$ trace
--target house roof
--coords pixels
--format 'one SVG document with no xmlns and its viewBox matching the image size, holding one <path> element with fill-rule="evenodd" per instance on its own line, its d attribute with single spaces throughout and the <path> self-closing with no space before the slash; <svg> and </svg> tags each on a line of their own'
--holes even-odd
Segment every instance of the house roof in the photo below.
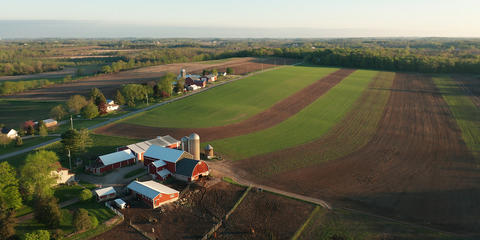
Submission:
<svg viewBox="0 0 480 240">
<path fill-rule="evenodd" d="M 110 195 L 108 194 L 116 193 L 116 192 L 113 187 L 104 187 L 106 188 L 102 188 L 94 190 L 95 194 L 99 196 Z"/>
<path fill-rule="evenodd" d="M 164 178 L 172 173 L 170 171 L 166 169 L 163 169 L 157 172 L 157 174 L 163 178 Z"/>
<path fill-rule="evenodd" d="M 177 162 L 176 167 L 176 171 L 175 173 L 180 175 L 187 176 L 192 176 L 195 166 L 201 161 L 192 159 L 187 158 L 185 158 Z"/>
<path fill-rule="evenodd" d="M 169 194 L 178 193 L 178 191 L 154 181 L 150 180 L 150 181 L 143 182 L 135 181 L 131 182 L 127 187 L 129 189 L 145 196 L 151 199 L 153 199 L 160 194 Z"/>
<path fill-rule="evenodd" d="M 13 129 L 10 128 L 4 127 L 1 129 L 1 133 L 3 134 L 7 134 Z"/>
<path fill-rule="evenodd" d="M 144 156 L 169 162 L 176 163 L 180 158 L 184 152 L 180 150 L 167 148 L 156 145 L 152 145 L 145 153 Z"/>
<path fill-rule="evenodd" d="M 157 160 L 157 161 L 152 162 L 152 165 L 156 168 L 161 167 L 166 165 L 166 164 L 165 162 L 161 160 Z"/>
<path fill-rule="evenodd" d="M 135 157 L 130 149 L 125 149 L 127 150 L 124 150 L 108 154 L 100 156 L 99 157 L 99 158 L 104 165 L 109 165 L 124 161 Z"/>
</svg>

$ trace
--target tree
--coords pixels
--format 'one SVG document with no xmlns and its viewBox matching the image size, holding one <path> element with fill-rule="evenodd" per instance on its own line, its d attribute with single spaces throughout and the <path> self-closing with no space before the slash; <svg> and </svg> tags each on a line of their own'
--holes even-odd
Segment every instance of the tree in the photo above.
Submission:
<svg viewBox="0 0 480 240">
<path fill-rule="evenodd" d="M 217 69 L 213 69 L 211 72 L 211 74 L 216 76 L 217 74 L 218 76 L 218 70 Z"/>
<path fill-rule="evenodd" d="M 28 135 L 32 135 L 32 137 L 35 133 L 35 128 L 32 126 L 28 126 L 28 127 L 26 131 Z"/>
<path fill-rule="evenodd" d="M 106 103 L 106 99 L 103 93 L 97 88 L 92 88 L 90 94 L 90 101 L 92 101 L 98 106 L 102 103 Z"/>
<path fill-rule="evenodd" d="M 82 110 L 82 114 L 85 118 L 90 119 L 92 119 L 99 115 L 98 107 L 92 102 L 90 101 Z"/>
<path fill-rule="evenodd" d="M 19 147 L 23 145 L 23 141 L 21 137 L 19 136 L 18 135 L 15 139 L 15 146 Z"/>
<path fill-rule="evenodd" d="M 37 230 L 37 231 L 30 233 L 26 233 L 24 239 L 25 240 L 50 240 L 50 233 L 46 230 Z"/>
<path fill-rule="evenodd" d="M 60 209 L 58 205 L 58 201 L 55 197 L 51 196 L 44 196 L 36 199 L 35 204 L 36 202 L 34 209 L 34 215 L 35 217 L 38 221 L 43 223 L 52 228 L 56 228 L 59 226 L 61 217 L 61 213 Z"/>
<path fill-rule="evenodd" d="M 64 232 L 60 229 L 56 229 L 52 234 L 52 239 L 56 240 L 60 240 L 64 239 Z"/>
<path fill-rule="evenodd" d="M 88 101 L 83 96 L 79 95 L 75 95 L 70 97 L 66 104 L 70 113 L 77 114 L 79 114 L 82 108 L 86 106 L 88 103 Z"/>
<path fill-rule="evenodd" d="M 43 124 L 39 125 L 39 135 L 43 137 L 44 137 L 48 135 L 48 131 L 46 126 L 44 125 L 46 124 Z"/>
<path fill-rule="evenodd" d="M 15 227 L 17 222 L 16 219 L 15 214 L 15 210 L 10 208 L 10 209 L 7 208 L 4 203 L 0 203 L 0 239 L 8 239 L 14 236 L 15 234 Z"/>
<path fill-rule="evenodd" d="M 19 185 L 18 181 L 16 177 L 16 172 L 14 168 L 10 166 L 9 162 L 2 162 L 0 165 L 0 204 L 5 207 L 1 210 L 8 209 L 19 209 L 22 205 L 22 200 L 19 191 Z"/>
<path fill-rule="evenodd" d="M 107 65 L 102 67 L 102 72 L 107 73 L 107 74 L 112 73 L 112 68 L 109 66 Z"/>
<path fill-rule="evenodd" d="M 88 200 L 92 198 L 92 192 L 88 189 L 83 189 L 80 194 L 80 198 L 83 202 L 84 201 Z"/>
<path fill-rule="evenodd" d="M 57 121 L 63 119 L 67 114 L 63 105 L 56 105 L 58 106 L 53 107 L 50 112 L 50 117 L 57 120 Z"/>
<path fill-rule="evenodd" d="M 180 79 L 178 80 L 177 81 L 175 85 L 174 91 L 178 93 L 179 92 L 183 92 L 184 86 L 184 80 Z"/>
<path fill-rule="evenodd" d="M 89 133 L 88 129 L 84 129 L 78 130 L 74 129 L 70 129 L 65 132 L 61 135 L 62 140 L 60 141 L 63 143 L 64 147 L 65 150 L 73 152 L 81 152 L 86 151 L 84 150 L 92 145 L 92 140 Z"/>
<path fill-rule="evenodd" d="M 56 154 L 51 151 L 41 150 L 34 153 L 29 154 L 26 159 L 24 166 L 20 169 L 21 183 L 22 189 L 26 196 L 30 199 L 34 196 L 43 197 L 47 197 L 53 195 L 52 185 L 56 183 L 56 177 L 50 173 L 57 169 L 58 163 L 58 158 Z"/>
<path fill-rule="evenodd" d="M 226 69 L 226 73 L 229 75 L 234 74 L 234 70 L 230 67 L 227 67 Z"/>
<path fill-rule="evenodd" d="M 95 216 L 90 216 L 91 222 L 91 226 L 92 224 L 91 228 L 93 229 L 97 227 L 99 223 L 97 217 Z"/>
<path fill-rule="evenodd" d="M 0 134 L 0 144 L 4 146 L 2 147 L 6 148 L 7 145 L 10 144 L 10 143 L 12 140 L 4 134 Z"/>
<path fill-rule="evenodd" d="M 87 230 L 92 228 L 92 223 L 91 219 L 88 214 L 88 211 L 84 209 L 80 208 L 75 211 L 73 217 L 73 224 L 77 232 Z"/>
<path fill-rule="evenodd" d="M 120 105 L 124 105 L 125 103 L 125 99 L 121 92 L 118 89 L 116 93 L 115 100 L 116 104 Z"/>
</svg>

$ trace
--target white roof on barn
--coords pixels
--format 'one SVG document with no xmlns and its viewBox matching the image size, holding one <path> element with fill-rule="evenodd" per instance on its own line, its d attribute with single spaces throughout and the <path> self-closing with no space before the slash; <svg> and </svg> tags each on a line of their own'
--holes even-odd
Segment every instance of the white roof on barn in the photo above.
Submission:
<svg viewBox="0 0 480 240">
<path fill-rule="evenodd" d="M 116 193 L 116 192 L 113 187 L 104 187 L 106 188 L 102 188 L 94 190 L 95 194 L 99 196 L 110 195 L 108 194 Z"/>
<path fill-rule="evenodd" d="M 144 156 L 169 162 L 176 163 L 182 155 L 185 152 L 180 150 L 167 148 L 155 145 L 153 145 L 145 152 Z"/>
<path fill-rule="evenodd" d="M 165 162 L 161 160 L 157 160 L 157 161 L 152 162 L 152 165 L 156 168 L 161 167 L 166 165 L 166 164 Z"/>
<path fill-rule="evenodd" d="M 105 166 L 113 164 L 127 160 L 135 157 L 130 149 L 125 149 L 127 150 L 124 150 L 108 154 L 100 156 L 99 157 L 99 158 Z"/>
<path fill-rule="evenodd" d="M 170 171 L 166 169 L 163 169 L 157 172 L 157 174 L 163 178 L 164 178 L 172 173 Z"/>
<path fill-rule="evenodd" d="M 168 135 L 164 136 L 158 136 L 157 138 L 133 144 L 127 145 L 127 147 L 136 153 L 142 153 L 148 150 L 148 148 L 152 145 L 156 145 L 164 147 L 179 143 L 180 141 L 175 139 L 172 137 Z"/>
<path fill-rule="evenodd" d="M 143 195 L 149 197 L 147 198 L 153 199 L 160 194 L 169 194 L 180 193 L 176 190 L 171 188 L 154 181 L 150 180 L 150 181 L 143 182 L 135 181 L 131 182 L 127 187 L 129 189 Z"/>
</svg>

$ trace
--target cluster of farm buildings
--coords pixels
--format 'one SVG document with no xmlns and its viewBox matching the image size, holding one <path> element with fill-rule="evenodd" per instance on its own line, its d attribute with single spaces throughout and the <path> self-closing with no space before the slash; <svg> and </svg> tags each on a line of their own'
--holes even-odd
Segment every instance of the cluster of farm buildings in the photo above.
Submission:
<svg viewBox="0 0 480 240">
<path fill-rule="evenodd" d="M 199 75 L 187 74 L 185 69 L 181 69 L 180 73 L 177 78 L 177 80 L 181 79 L 185 79 L 185 88 L 190 91 L 194 91 L 200 88 L 202 88 L 206 87 L 207 83 L 209 83 L 217 81 L 217 77 L 220 76 L 225 76 L 228 74 L 225 72 L 220 72 L 216 74 Z"/>
<path fill-rule="evenodd" d="M 206 162 L 200 160 L 200 138 L 198 134 L 193 133 L 189 136 L 185 136 L 180 140 L 175 139 L 169 135 L 156 137 L 157 138 L 117 148 L 117 151 L 106 155 L 98 156 L 94 163 L 86 167 L 86 171 L 98 175 L 106 173 L 115 169 L 136 164 L 143 164 L 146 172 L 151 176 L 153 180 L 144 182 L 134 181 L 127 185 L 127 190 L 137 198 L 142 200 L 148 205 L 154 208 L 166 203 L 177 200 L 179 196 L 179 191 L 159 183 L 170 178 L 185 182 L 193 182 L 198 180 L 202 177 L 209 175 L 209 168 Z M 95 195 L 99 201 L 109 200 L 117 197 L 117 193 L 113 187 L 108 187 L 95 190 Z M 205 155 L 207 158 L 213 156 L 213 149 L 209 144 L 205 149 Z M 114 202 L 123 206 L 123 199 Z"/>
</svg>

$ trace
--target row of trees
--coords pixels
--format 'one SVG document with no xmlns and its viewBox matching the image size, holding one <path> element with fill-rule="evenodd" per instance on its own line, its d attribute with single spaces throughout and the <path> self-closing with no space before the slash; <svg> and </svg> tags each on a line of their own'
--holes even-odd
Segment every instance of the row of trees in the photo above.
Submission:
<svg viewBox="0 0 480 240">
<path fill-rule="evenodd" d="M 73 81 L 71 76 L 69 75 L 68 75 L 62 79 L 52 81 L 45 79 L 34 80 L 16 81 L 4 81 L 0 82 L 0 95 L 9 95 L 22 92 L 33 89 L 41 88 L 49 86 L 53 84 L 62 83 L 68 83 Z"/>
<path fill-rule="evenodd" d="M 6 63 L 0 63 L 0 75 L 20 75 L 40 73 L 42 72 L 59 70 L 61 68 L 57 63 L 53 62 L 46 62 L 38 60 L 33 61 L 29 60 L 23 60 L 18 62 Z"/>
</svg>

